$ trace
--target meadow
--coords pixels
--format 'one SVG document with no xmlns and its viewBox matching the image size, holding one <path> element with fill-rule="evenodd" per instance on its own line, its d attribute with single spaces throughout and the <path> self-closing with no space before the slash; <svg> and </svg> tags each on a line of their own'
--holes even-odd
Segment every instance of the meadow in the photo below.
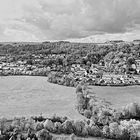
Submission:
<svg viewBox="0 0 140 140">
<path fill-rule="evenodd" d="M 66 116 L 72 119 L 78 120 L 84 118 L 78 112 L 75 108 L 76 102 L 75 88 L 71 87 L 62 86 L 55 84 L 50 83 L 48 82 L 46 77 L 30 76 L 11 76 L 3 77 L 4 76 L 0 77 L 0 113 L 1 117 L 3 116 L 7 118 L 12 118 L 16 116 L 24 116 L 28 117 L 29 116 L 33 116 L 42 114 L 48 117 L 52 116 L 55 112 L 58 116 Z M 140 90 L 140 86 L 120 87 L 113 87 L 105 86 L 107 87 L 99 86 L 91 86 L 91 90 L 98 96 L 105 99 L 113 104 L 113 106 L 118 108 L 131 102 L 139 102 L 140 100 L 140 96 L 139 92 Z M 66 135 L 56 135 L 54 134 L 55 139 L 70 139 L 70 137 Z M 76 138 L 78 139 L 97 140 L 101 140 L 101 138 L 95 138 L 91 137 L 93 138 Z"/>
<path fill-rule="evenodd" d="M 48 116 L 48 117 L 53 115 L 54 113 L 60 116 L 67 116 L 71 118 L 72 119 L 78 119 L 83 117 L 76 111 L 75 107 L 76 101 L 75 88 L 71 87 L 67 87 L 54 84 L 48 82 L 46 77 L 42 77 L 22 76 L 8 76 L 6 77 L 0 77 L 0 115 L 3 116 L 7 117 L 20 116 L 31 116 L 38 115 L 42 114 Z M 108 87 L 92 86 L 90 89 L 100 97 L 104 98 L 108 101 L 109 101 L 116 107 L 120 107 L 127 104 L 131 102 L 139 102 L 140 100 L 140 86 L 120 87 Z"/>
<path fill-rule="evenodd" d="M 50 116 L 54 114 L 54 113 L 61 116 L 68 116 L 73 119 L 78 118 L 81 116 L 76 112 L 75 107 L 75 102 L 76 100 L 75 95 L 74 88 L 71 88 L 57 85 L 53 84 L 47 82 L 47 78 L 45 77 L 38 77 L 18 76 L 9 76 L 7 77 L 0 77 L 0 115 L 7 117 L 18 116 L 25 116 L 40 115 L 41 113 L 44 115 Z"/>
</svg>

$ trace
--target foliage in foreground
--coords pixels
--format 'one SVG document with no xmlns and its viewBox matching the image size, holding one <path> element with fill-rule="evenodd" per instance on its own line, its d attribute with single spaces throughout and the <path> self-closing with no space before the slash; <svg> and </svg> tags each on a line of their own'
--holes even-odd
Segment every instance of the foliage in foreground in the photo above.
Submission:
<svg viewBox="0 0 140 140">
<path fill-rule="evenodd" d="M 64 134 L 74 134 L 78 136 L 86 137 L 88 136 L 97 137 L 101 137 L 114 139 L 129 140 L 137 140 L 140 136 L 140 121 L 134 119 L 126 120 L 122 120 L 118 122 L 112 122 L 107 125 L 101 126 L 97 125 L 93 120 L 76 120 L 64 119 L 64 118 L 55 116 L 55 121 L 53 121 L 53 117 L 40 122 L 39 121 L 35 122 L 33 118 L 28 119 L 24 118 L 16 118 L 10 122 L 9 121 L 5 119 L 1 119 L 1 131 L 2 133 L 1 138 L 5 138 L 10 139 L 10 138 L 15 139 L 13 138 L 17 139 L 18 136 L 18 138 L 23 140 L 27 139 L 44 140 L 53 140 L 53 136 L 49 133 Z M 64 121 L 59 121 L 60 118 Z"/>
<path fill-rule="evenodd" d="M 119 109 L 116 109 L 112 107 L 111 103 L 110 103 L 103 99 L 98 97 L 95 95 L 88 97 L 90 96 L 85 96 L 83 93 L 83 91 L 81 91 L 77 93 L 77 109 L 79 113 L 83 115 L 91 121 L 93 122 L 94 126 L 98 127 L 100 131 L 101 132 L 97 134 L 101 137 L 112 138 L 110 139 L 134 140 L 140 139 L 140 104 L 138 103 L 131 103 Z M 93 135 L 96 136 L 97 136 L 97 135 Z"/>
</svg>

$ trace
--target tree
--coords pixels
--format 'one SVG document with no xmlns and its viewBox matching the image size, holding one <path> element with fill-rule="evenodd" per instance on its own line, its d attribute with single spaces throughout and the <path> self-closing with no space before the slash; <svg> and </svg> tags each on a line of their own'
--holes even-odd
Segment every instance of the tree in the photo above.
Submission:
<svg viewBox="0 0 140 140">
<path fill-rule="evenodd" d="M 127 65 L 130 66 L 133 64 L 136 64 L 134 57 L 129 57 L 127 60 Z"/>
<path fill-rule="evenodd" d="M 27 64 L 32 65 L 33 64 L 33 60 L 32 59 L 28 59 L 27 62 Z"/>
</svg>

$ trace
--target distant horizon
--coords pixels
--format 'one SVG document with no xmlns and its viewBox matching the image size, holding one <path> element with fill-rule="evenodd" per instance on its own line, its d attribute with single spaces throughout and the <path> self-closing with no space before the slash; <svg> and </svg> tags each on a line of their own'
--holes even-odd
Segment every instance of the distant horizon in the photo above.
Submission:
<svg viewBox="0 0 140 140">
<path fill-rule="evenodd" d="M 136 39 L 128 41 L 126 40 L 117 39 L 113 39 L 111 40 L 107 40 L 104 42 L 100 41 L 102 42 L 94 42 L 90 41 L 92 42 L 81 41 L 83 42 L 79 41 L 73 41 L 69 40 L 71 41 L 67 40 L 51 40 L 37 41 L 0 41 L 0 43 L 39 43 L 52 42 L 59 42 L 63 41 L 61 42 L 65 41 L 63 42 L 77 43 L 96 43 L 94 44 L 99 43 L 104 43 L 112 41 L 120 41 L 129 42 L 140 41 L 140 39 Z"/>
</svg>

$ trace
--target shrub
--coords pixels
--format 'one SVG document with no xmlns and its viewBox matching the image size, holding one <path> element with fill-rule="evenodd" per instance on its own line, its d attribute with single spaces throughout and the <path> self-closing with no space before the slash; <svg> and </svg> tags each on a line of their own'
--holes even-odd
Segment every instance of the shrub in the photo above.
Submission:
<svg viewBox="0 0 140 140">
<path fill-rule="evenodd" d="M 75 121 L 74 124 L 74 133 L 77 135 L 81 135 L 83 128 L 84 130 L 85 124 L 83 121 Z"/>
<path fill-rule="evenodd" d="M 66 117 L 60 117 L 55 114 L 49 119 L 53 122 L 58 122 L 62 123 L 66 121 L 68 118 Z"/>
<path fill-rule="evenodd" d="M 57 133 L 61 133 L 62 131 L 62 124 L 59 122 L 55 122 L 54 124 L 55 130 Z"/>
<path fill-rule="evenodd" d="M 101 132 L 100 128 L 96 125 L 92 125 L 91 128 L 91 130 L 90 135 L 93 136 L 97 137 L 101 136 Z"/>
<path fill-rule="evenodd" d="M 70 120 L 66 120 L 63 124 L 62 122 L 62 127 L 63 131 L 65 134 L 69 134 L 73 133 L 74 128 L 73 130 L 73 124 Z"/>
<path fill-rule="evenodd" d="M 124 136 L 125 135 L 127 134 L 127 138 L 128 137 L 131 139 L 137 139 L 139 137 L 140 125 L 140 121 L 138 121 L 134 119 L 130 119 L 129 121 L 123 120 L 124 121 L 120 121 L 120 127 Z"/>
<path fill-rule="evenodd" d="M 86 126 L 82 129 L 81 136 L 88 136 L 90 129 L 88 126 Z"/>
<path fill-rule="evenodd" d="M 27 121 L 26 122 L 25 118 L 14 118 L 14 119 L 11 124 L 11 128 L 14 128 L 12 129 L 17 128 L 21 131 L 23 131 L 25 129 L 25 125 Z"/>
<path fill-rule="evenodd" d="M 102 133 L 104 137 L 109 138 L 110 134 L 110 130 L 108 125 L 107 125 L 103 126 L 103 128 Z"/>
<path fill-rule="evenodd" d="M 83 95 L 82 93 L 78 93 L 77 96 L 77 109 L 80 114 L 83 114 L 85 109 L 86 109 L 87 105 L 86 103 L 86 99 Z"/>
<path fill-rule="evenodd" d="M 32 129 L 33 130 L 35 126 L 35 121 L 31 118 L 27 120 L 26 121 L 24 128 L 26 132 L 28 129 Z"/>
<path fill-rule="evenodd" d="M 109 128 L 110 132 L 109 130 L 110 136 L 110 138 L 118 138 L 116 139 L 121 138 L 121 133 L 122 133 L 118 123 L 116 122 L 111 123 L 109 124 Z"/>
<path fill-rule="evenodd" d="M 52 140 L 53 136 L 52 138 L 52 135 L 50 135 L 49 131 L 48 131 L 44 129 L 41 130 L 37 132 L 37 136 L 38 140 Z"/>
<path fill-rule="evenodd" d="M 89 119 L 91 118 L 92 114 L 93 113 L 89 110 L 85 110 L 84 112 L 84 116 Z"/>
<path fill-rule="evenodd" d="M 8 130 L 8 132 L 11 128 L 12 130 L 12 127 L 7 125 L 7 123 L 6 125 L 7 119 L 5 118 L 1 118 L 0 121 L 0 128 L 1 134 L 2 134 Z"/>
<path fill-rule="evenodd" d="M 138 116 L 137 115 L 137 104 L 135 103 L 131 103 L 129 104 L 124 107 L 123 108 L 123 112 L 124 114 L 123 113 L 124 118 L 129 118 Z"/>
<path fill-rule="evenodd" d="M 45 129 L 47 129 L 49 131 L 53 132 L 54 128 L 54 125 L 52 121 L 47 119 L 43 124 Z"/>
<path fill-rule="evenodd" d="M 122 118 L 125 119 L 129 119 L 132 118 L 130 119 L 135 118 L 139 118 L 140 116 L 140 104 L 136 103 L 131 103 L 123 107 L 121 111 L 122 115 Z"/>
<path fill-rule="evenodd" d="M 61 122 L 61 117 L 57 116 L 56 115 L 55 113 L 50 119 L 52 122 Z"/>
<path fill-rule="evenodd" d="M 70 82 L 70 86 L 73 87 L 74 87 L 74 81 L 72 79 Z"/>
<path fill-rule="evenodd" d="M 117 110 L 118 111 L 114 111 L 113 116 L 113 117 L 115 121 L 119 121 L 123 116 L 122 112 Z"/>
<path fill-rule="evenodd" d="M 45 128 L 44 127 L 44 126 L 42 122 L 37 122 L 35 125 L 35 131 L 39 131 Z"/>
</svg>

